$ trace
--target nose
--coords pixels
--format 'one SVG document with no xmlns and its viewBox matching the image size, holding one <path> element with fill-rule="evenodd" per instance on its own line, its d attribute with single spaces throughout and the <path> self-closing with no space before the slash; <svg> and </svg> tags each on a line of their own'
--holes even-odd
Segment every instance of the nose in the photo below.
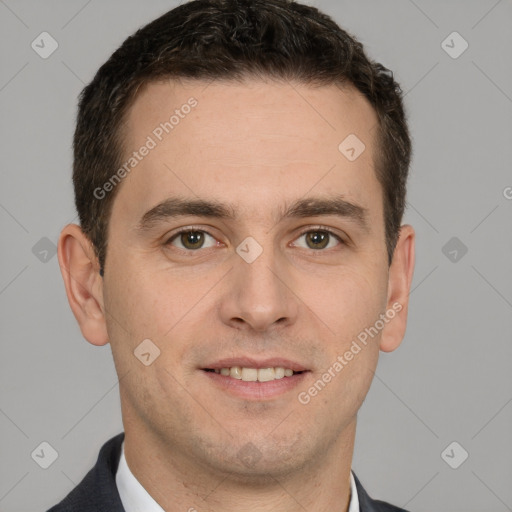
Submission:
<svg viewBox="0 0 512 512">
<path fill-rule="evenodd" d="M 234 267 L 227 275 L 225 292 L 220 311 L 224 323 L 239 329 L 245 328 L 260 332 L 272 329 L 278 325 L 289 325 L 295 322 L 299 308 L 298 299 L 293 290 L 292 276 L 285 259 L 276 257 L 272 249 L 265 249 L 252 261 L 244 258 L 237 253 L 234 257 Z"/>
</svg>

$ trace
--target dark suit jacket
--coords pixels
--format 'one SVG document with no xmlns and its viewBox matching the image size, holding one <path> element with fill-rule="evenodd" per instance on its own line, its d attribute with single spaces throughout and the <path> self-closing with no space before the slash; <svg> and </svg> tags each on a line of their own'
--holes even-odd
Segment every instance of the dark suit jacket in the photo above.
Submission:
<svg viewBox="0 0 512 512">
<path fill-rule="evenodd" d="M 90 470 L 79 484 L 58 504 L 46 512 L 125 512 L 118 491 L 115 478 L 121 454 L 121 447 L 124 436 L 124 431 L 105 443 L 101 449 L 95 466 Z M 371 499 L 364 489 L 356 476 L 354 475 L 355 482 L 357 487 L 360 506 L 360 512 L 407 512 L 401 509 L 381 501 Z"/>
</svg>

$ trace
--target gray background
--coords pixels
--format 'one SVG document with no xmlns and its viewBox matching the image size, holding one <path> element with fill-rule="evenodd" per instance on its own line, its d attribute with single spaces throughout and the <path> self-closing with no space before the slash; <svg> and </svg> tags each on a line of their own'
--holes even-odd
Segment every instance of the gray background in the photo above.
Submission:
<svg viewBox="0 0 512 512">
<path fill-rule="evenodd" d="M 393 70 L 404 91 L 414 143 L 406 220 L 417 230 L 417 258 L 407 335 L 399 350 L 381 357 L 374 382 L 359 416 L 353 468 L 371 495 L 415 511 L 512 511 L 512 339 L 512 221 L 512 100 L 512 4 L 511 0 L 451 1 L 402 0 L 316 1 L 317 5 L 360 39 L 371 56 Z M 72 141 L 78 93 L 115 48 L 137 28 L 176 5 L 175 1 L 28 1 L 0 0 L 0 92 L 2 145 L 0 215 L 3 245 L 0 269 L 0 295 L 2 355 L 0 362 L 0 429 L 1 435 L 0 512 L 43 511 L 67 494 L 95 463 L 100 446 L 122 429 L 118 383 L 109 345 L 95 348 L 83 339 L 67 302 L 54 248 L 61 228 L 75 218 L 71 183 Z M 48 59 L 42 59 L 30 46 L 42 31 L 48 31 L 60 46 Z M 30 456 L 43 440 L 57 449 L 58 459 L 45 471 Z M 440 44 L 455 30 L 470 44 L 459 58 L 451 58 Z M 452 469 L 440 455 L 455 440 L 470 456 L 458 469 Z M 456 447 L 447 461 L 460 462 L 461 448 Z M 461 49 L 461 40 L 447 40 L 452 52 Z"/>
</svg>

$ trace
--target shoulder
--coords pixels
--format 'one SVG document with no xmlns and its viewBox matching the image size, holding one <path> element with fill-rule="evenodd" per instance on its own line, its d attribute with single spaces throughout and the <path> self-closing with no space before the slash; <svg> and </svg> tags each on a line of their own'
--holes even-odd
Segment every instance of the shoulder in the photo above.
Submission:
<svg viewBox="0 0 512 512">
<path fill-rule="evenodd" d="M 125 512 L 116 486 L 115 477 L 121 453 L 121 447 L 124 436 L 124 431 L 106 442 L 100 450 L 96 464 L 85 476 L 82 480 L 61 502 L 51 508 L 46 512 Z"/>
</svg>

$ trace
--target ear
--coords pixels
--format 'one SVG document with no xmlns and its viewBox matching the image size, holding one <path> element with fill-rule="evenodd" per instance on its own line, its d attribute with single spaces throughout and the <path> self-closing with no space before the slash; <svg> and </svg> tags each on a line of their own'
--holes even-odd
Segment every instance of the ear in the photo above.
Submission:
<svg viewBox="0 0 512 512">
<path fill-rule="evenodd" d="M 78 225 L 74 224 L 69 224 L 62 229 L 58 244 L 58 258 L 69 304 L 84 336 L 91 344 L 101 346 L 109 342 L 106 326 L 103 298 L 103 285 L 102 278 L 99 273 L 99 264 L 91 242 Z"/>
<path fill-rule="evenodd" d="M 402 225 L 389 270 L 387 306 L 386 311 L 395 311 L 395 314 L 385 326 L 382 332 L 380 343 L 380 349 L 384 352 L 390 352 L 396 349 L 402 341 L 405 334 L 407 320 L 409 296 L 413 276 L 415 257 L 415 232 L 411 225 Z"/>
</svg>

